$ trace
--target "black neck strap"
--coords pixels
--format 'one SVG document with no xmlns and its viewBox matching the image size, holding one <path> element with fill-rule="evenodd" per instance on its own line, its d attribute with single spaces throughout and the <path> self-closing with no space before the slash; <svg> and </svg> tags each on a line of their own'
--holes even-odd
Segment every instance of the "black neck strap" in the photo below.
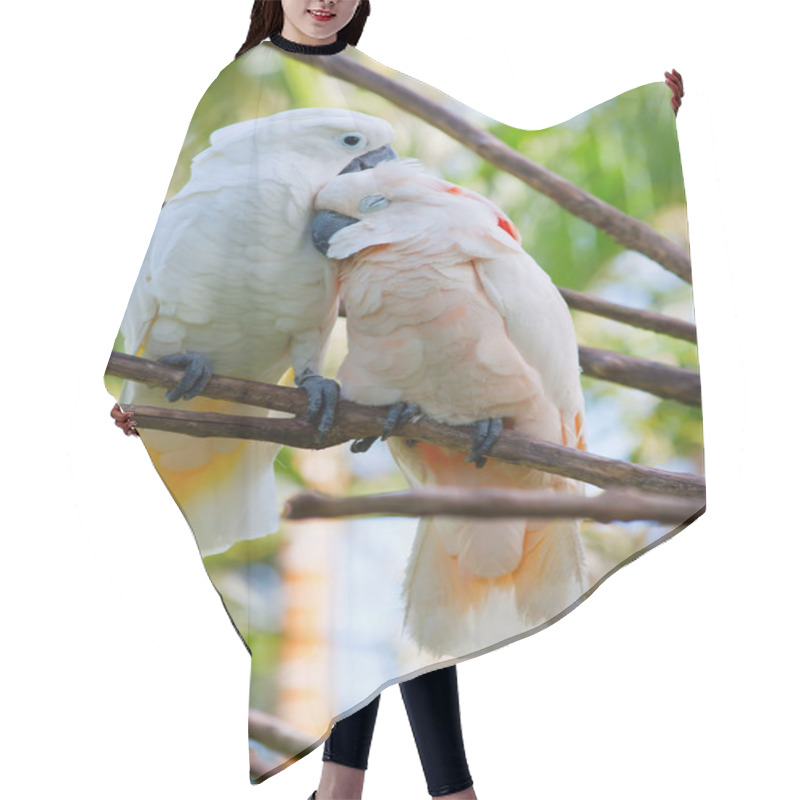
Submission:
<svg viewBox="0 0 800 800">
<path fill-rule="evenodd" d="M 347 41 L 343 38 L 338 38 L 335 42 L 322 45 L 307 45 L 297 43 L 285 38 L 279 33 L 275 33 L 269 39 L 274 45 L 286 51 L 304 54 L 317 54 L 321 55 L 334 54 L 344 50 L 347 46 Z"/>
</svg>

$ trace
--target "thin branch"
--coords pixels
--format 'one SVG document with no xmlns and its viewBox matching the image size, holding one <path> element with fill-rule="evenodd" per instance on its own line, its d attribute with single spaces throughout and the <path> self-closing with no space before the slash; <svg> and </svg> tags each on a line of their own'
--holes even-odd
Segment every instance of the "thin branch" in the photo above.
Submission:
<svg viewBox="0 0 800 800">
<path fill-rule="evenodd" d="M 277 752 L 287 755 L 294 756 L 306 749 L 312 748 L 317 744 L 317 740 L 293 728 L 281 719 L 254 708 L 250 708 L 248 719 L 249 737 Z"/>
<path fill-rule="evenodd" d="M 610 319 L 636 327 L 677 338 L 696 344 L 697 340 L 696 326 L 692 323 L 668 316 L 633 308 L 601 299 L 585 293 L 561 287 L 557 287 L 567 303 L 573 309 Z"/>
<path fill-rule="evenodd" d="M 497 167 L 517 177 L 536 190 L 550 198 L 570 213 L 592 224 L 623 246 L 642 253 L 685 281 L 691 283 L 691 266 L 689 257 L 679 246 L 641 221 L 629 216 L 527 158 L 488 132 L 468 122 L 465 118 L 393 79 L 379 74 L 345 56 L 335 55 L 325 57 L 291 54 L 295 58 L 316 67 L 322 71 L 379 95 L 444 132 Z"/>
<path fill-rule="evenodd" d="M 692 370 L 665 365 L 659 363 L 595 348 L 580 346 L 579 351 L 579 361 L 585 375 L 642 390 L 660 397 L 699 407 L 701 403 L 700 375 Z"/>
<path fill-rule="evenodd" d="M 379 436 L 386 417 L 387 407 L 366 407 L 341 401 L 337 410 L 337 421 L 323 444 L 316 444 L 316 428 L 301 419 L 278 419 L 180 411 L 161 408 L 128 405 L 123 408 L 133 411 L 138 429 L 152 429 L 186 434 L 199 437 L 217 437 L 267 441 L 298 448 L 322 449 L 360 438 Z M 543 471 L 569 477 L 601 487 L 628 486 L 656 493 L 697 497 L 704 496 L 705 483 L 702 477 L 689 473 L 678 473 L 645 467 L 584 452 L 523 436 L 519 433 L 503 432 L 491 450 L 489 456 L 508 463 L 535 467 Z M 432 444 L 467 454 L 471 452 L 474 432 L 469 426 L 449 426 L 424 418 L 398 427 L 395 435 Z"/>
<path fill-rule="evenodd" d="M 257 780 L 273 769 L 266 762 L 262 760 L 253 747 L 250 747 L 249 752 L 249 766 L 251 779 Z"/>
<path fill-rule="evenodd" d="M 706 485 L 702 477 L 688 473 L 677 473 L 640 466 L 533 439 L 511 431 L 504 431 L 492 448 L 491 456 L 505 462 L 530 466 L 548 472 L 574 478 L 600 487 L 627 486 L 662 494 L 703 497 Z M 124 408 L 133 411 L 139 429 L 151 428 L 203 437 L 215 436 L 266 441 L 302 448 L 318 449 L 315 427 L 300 419 L 278 419 L 192 412 L 129 405 Z M 202 395 L 302 415 L 307 407 L 307 397 L 302 390 L 213 375 Z M 321 447 L 329 447 L 356 439 L 380 435 L 387 411 L 386 407 L 365 406 L 342 400 L 337 407 L 335 425 Z M 397 435 L 465 453 L 472 452 L 474 430 L 471 426 L 448 426 L 424 417 L 397 428 Z M 120 353 L 112 353 L 107 370 L 108 374 L 170 388 L 178 384 L 182 370 Z"/>
<path fill-rule="evenodd" d="M 655 495 L 627 490 L 611 490 L 593 498 L 545 491 L 527 491 L 512 489 L 439 487 L 388 494 L 348 497 L 332 497 L 314 492 L 305 492 L 291 497 L 286 504 L 283 516 L 288 519 L 332 518 L 371 515 L 412 517 L 438 515 L 486 518 L 587 518 L 602 522 L 642 520 L 680 524 L 704 509 L 705 499 Z"/>
<path fill-rule="evenodd" d="M 300 415 L 307 411 L 307 394 L 301 390 L 293 388 L 218 375 L 213 375 L 201 394 L 206 397 Z M 168 365 L 112 350 L 105 374 L 168 389 L 176 387 L 184 371 L 182 368 Z M 139 413 L 143 412 L 140 406 Z"/>
</svg>

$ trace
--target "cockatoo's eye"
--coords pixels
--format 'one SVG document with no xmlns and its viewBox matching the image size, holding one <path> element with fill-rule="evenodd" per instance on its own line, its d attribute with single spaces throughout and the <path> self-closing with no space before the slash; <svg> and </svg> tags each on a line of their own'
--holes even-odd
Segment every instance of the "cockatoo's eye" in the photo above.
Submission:
<svg viewBox="0 0 800 800">
<path fill-rule="evenodd" d="M 355 149 L 363 145 L 366 141 L 366 137 L 362 134 L 358 132 L 350 132 L 339 135 L 339 142 L 345 147 L 349 149 Z"/>
<path fill-rule="evenodd" d="M 373 194 L 365 197 L 359 202 L 359 210 L 363 213 L 368 213 L 376 211 L 386 206 L 390 201 L 384 196 L 377 194 Z"/>
</svg>

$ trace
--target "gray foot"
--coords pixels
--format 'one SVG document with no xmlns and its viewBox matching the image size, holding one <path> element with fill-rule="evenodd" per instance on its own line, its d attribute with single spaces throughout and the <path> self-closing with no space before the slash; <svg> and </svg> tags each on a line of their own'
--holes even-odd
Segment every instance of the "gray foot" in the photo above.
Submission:
<svg viewBox="0 0 800 800">
<path fill-rule="evenodd" d="M 158 359 L 159 363 L 184 368 L 184 373 L 177 386 L 166 393 L 166 399 L 171 402 L 183 399 L 190 400 L 199 394 L 206 386 L 213 373 L 211 363 L 207 357 L 197 353 L 183 353 L 170 355 Z"/>
<path fill-rule="evenodd" d="M 475 463 L 476 468 L 482 468 L 486 462 L 486 455 L 494 444 L 499 436 L 503 429 L 503 423 L 502 418 L 489 418 L 480 420 L 476 424 L 476 432 L 473 441 L 473 450 L 466 460 Z"/>
<path fill-rule="evenodd" d="M 414 417 L 421 413 L 421 409 L 417 404 L 400 402 L 395 404 L 391 407 L 383 426 L 383 430 L 381 440 L 385 441 L 395 430 L 408 422 Z"/>
<path fill-rule="evenodd" d="M 356 440 L 350 445 L 351 452 L 358 453 L 366 452 L 374 443 L 379 438 L 384 441 L 393 433 L 396 428 L 400 427 L 422 412 L 420 408 L 417 404 L 408 404 L 401 402 L 391 407 L 383 426 L 382 433 L 380 437 L 368 437 Z"/>
<path fill-rule="evenodd" d="M 314 373 L 308 368 L 300 376 L 295 378 L 296 385 L 307 393 L 309 399 L 307 411 L 302 418 L 310 422 L 317 422 L 317 434 L 316 443 L 321 444 L 333 426 L 336 408 L 340 393 L 340 386 L 335 380 L 322 377 Z"/>
<path fill-rule="evenodd" d="M 366 437 L 366 438 L 354 440 L 350 447 L 351 452 L 356 453 L 360 453 L 367 452 L 374 443 L 380 437 Z"/>
</svg>

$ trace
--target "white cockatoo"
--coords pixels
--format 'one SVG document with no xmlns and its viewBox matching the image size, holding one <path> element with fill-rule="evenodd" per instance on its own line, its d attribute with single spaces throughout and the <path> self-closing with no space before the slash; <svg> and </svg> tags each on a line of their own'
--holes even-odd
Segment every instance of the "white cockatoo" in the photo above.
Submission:
<svg viewBox="0 0 800 800">
<path fill-rule="evenodd" d="M 520 488 L 580 493 L 584 487 L 570 479 L 485 457 L 503 426 L 551 442 L 584 449 L 584 407 L 574 328 L 568 308 L 549 277 L 523 249 L 517 229 L 499 208 L 481 196 L 426 172 L 419 161 L 404 159 L 384 163 L 367 172 L 334 177 L 317 194 L 313 236 L 319 249 L 340 263 L 341 295 L 347 314 L 348 352 L 339 372 L 343 397 L 367 405 L 393 405 L 385 432 L 417 410 L 442 423 L 476 425 L 475 448 L 469 458 L 457 452 L 392 436 L 388 445 L 411 485 Z M 421 519 L 404 580 L 407 629 L 418 644 L 435 653 L 457 655 L 489 646 L 546 621 L 569 608 L 587 589 L 585 558 L 576 520 L 454 518 L 438 516 Z"/>
<path fill-rule="evenodd" d="M 320 364 L 338 309 L 335 267 L 311 244 L 312 200 L 320 186 L 338 173 L 369 168 L 384 159 L 396 157 L 390 146 L 395 132 L 386 121 L 354 111 L 311 107 L 232 124 L 212 132 L 209 147 L 193 158 L 189 182 L 163 206 L 121 326 L 125 352 L 185 367 L 183 382 L 165 396 L 177 409 L 263 416 L 257 408 L 197 397 L 212 373 L 266 382 L 278 382 L 291 366 L 297 383 L 310 394 L 310 415 L 319 419 L 321 435 L 330 427 L 338 393 L 336 382 L 319 377 Z M 158 471 L 189 522 L 203 556 L 227 550 L 235 541 L 259 537 L 277 530 L 279 519 L 274 487 L 273 462 L 279 447 L 270 443 L 198 437 L 142 429 L 141 434 Z M 124 404 L 165 405 L 164 390 L 126 381 L 119 400 Z"/>
</svg>

